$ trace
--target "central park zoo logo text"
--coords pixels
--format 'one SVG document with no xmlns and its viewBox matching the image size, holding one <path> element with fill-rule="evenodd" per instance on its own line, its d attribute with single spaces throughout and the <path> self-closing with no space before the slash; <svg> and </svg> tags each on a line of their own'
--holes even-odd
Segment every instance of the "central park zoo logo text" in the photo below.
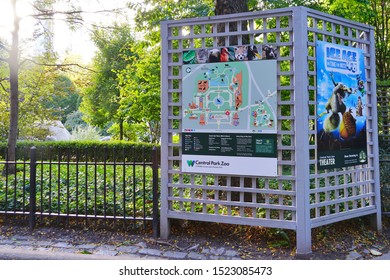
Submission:
<svg viewBox="0 0 390 280">
<path fill-rule="evenodd" d="M 222 161 L 211 161 L 213 160 L 207 161 L 191 160 L 187 160 L 187 163 L 189 167 L 200 166 L 198 167 L 205 166 L 229 166 L 230 164 L 230 163 Z"/>
</svg>

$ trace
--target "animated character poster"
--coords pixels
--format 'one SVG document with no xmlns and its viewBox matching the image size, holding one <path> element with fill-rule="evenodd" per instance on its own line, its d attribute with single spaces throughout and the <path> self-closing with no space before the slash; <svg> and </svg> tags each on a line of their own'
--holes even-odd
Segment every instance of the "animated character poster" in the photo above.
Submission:
<svg viewBox="0 0 390 280">
<path fill-rule="evenodd" d="M 366 111 L 366 92 L 365 85 L 366 81 L 363 50 L 359 49 L 320 41 L 316 43 L 317 71 L 317 143 L 318 169 L 340 168 L 343 167 L 363 164 L 367 163 Z"/>
</svg>

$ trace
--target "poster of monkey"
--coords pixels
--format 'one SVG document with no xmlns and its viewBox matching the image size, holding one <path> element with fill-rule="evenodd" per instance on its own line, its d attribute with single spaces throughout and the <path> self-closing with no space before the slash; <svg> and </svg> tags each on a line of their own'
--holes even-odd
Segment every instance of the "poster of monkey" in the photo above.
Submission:
<svg viewBox="0 0 390 280">
<path fill-rule="evenodd" d="M 348 166 L 358 165 L 367 163 L 366 109 L 366 81 L 363 50 L 359 49 L 331 43 L 318 41 L 316 45 L 317 89 L 317 151 L 318 169 L 340 168 Z"/>
</svg>

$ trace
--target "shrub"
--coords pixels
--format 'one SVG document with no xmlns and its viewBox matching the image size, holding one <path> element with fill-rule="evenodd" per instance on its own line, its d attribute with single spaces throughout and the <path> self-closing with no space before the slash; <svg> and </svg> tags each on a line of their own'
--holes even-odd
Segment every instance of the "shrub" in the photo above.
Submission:
<svg viewBox="0 0 390 280">
<path fill-rule="evenodd" d="M 151 162 L 152 160 L 152 150 L 155 145 L 148 143 L 140 143 L 121 141 L 62 141 L 44 142 L 25 141 L 17 143 L 17 151 L 16 155 L 18 160 L 30 160 L 30 147 L 37 147 L 37 160 L 68 161 L 93 161 L 122 161 L 124 160 L 129 161 L 144 162 L 142 161 Z M 0 143 L 0 158 L 6 159 L 6 151 L 7 143 Z"/>
</svg>

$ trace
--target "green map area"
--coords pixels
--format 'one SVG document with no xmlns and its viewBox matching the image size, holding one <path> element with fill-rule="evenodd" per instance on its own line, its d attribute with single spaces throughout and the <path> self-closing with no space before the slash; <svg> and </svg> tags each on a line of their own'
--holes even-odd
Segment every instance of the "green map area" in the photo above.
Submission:
<svg viewBox="0 0 390 280">
<path fill-rule="evenodd" d="M 276 133 L 277 100 L 276 93 L 276 60 L 262 60 L 260 61 L 252 61 L 183 65 L 183 111 L 182 132 L 210 132 L 271 133 Z"/>
</svg>

